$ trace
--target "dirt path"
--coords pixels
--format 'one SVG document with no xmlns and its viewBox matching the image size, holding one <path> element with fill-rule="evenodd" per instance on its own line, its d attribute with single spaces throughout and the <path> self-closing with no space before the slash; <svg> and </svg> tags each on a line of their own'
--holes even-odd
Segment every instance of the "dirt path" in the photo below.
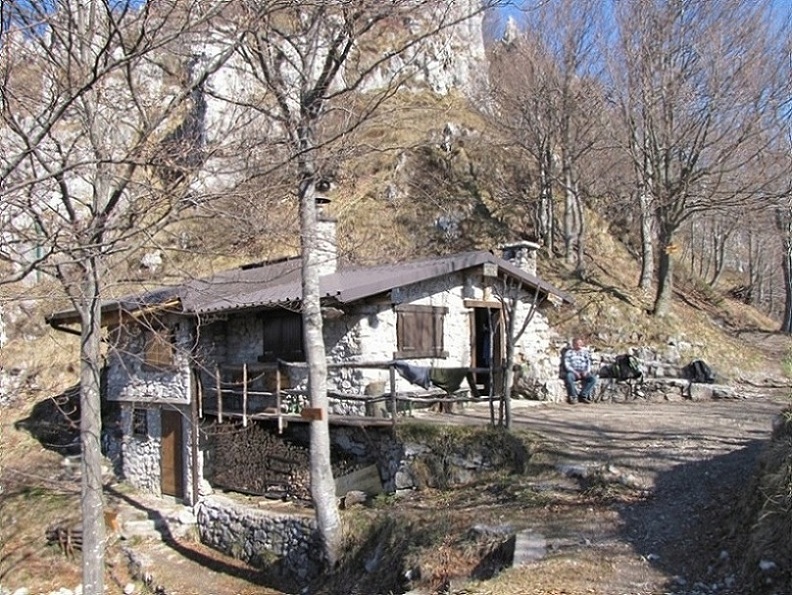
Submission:
<svg viewBox="0 0 792 595">
<path fill-rule="evenodd" d="M 782 395 L 771 395 L 745 390 L 741 399 L 708 401 L 604 403 L 571 406 L 518 403 L 514 407 L 515 427 L 536 433 L 544 442 L 539 455 L 557 472 L 578 481 L 578 487 L 591 484 L 592 476 L 605 477 L 616 484 L 629 486 L 638 498 L 615 498 L 606 505 L 570 506 L 543 512 L 531 511 L 533 530 L 547 539 L 547 559 L 520 570 L 513 569 L 497 586 L 497 593 L 512 593 L 508 582 L 517 582 L 515 573 L 524 573 L 538 593 L 677 594 L 745 593 L 736 583 L 733 557 L 739 546 L 733 541 L 734 507 L 743 488 L 750 484 L 762 443 L 770 437 L 773 419 L 790 400 Z M 457 417 L 457 422 L 468 423 L 489 419 L 485 408 L 474 408 Z M 564 488 L 556 480 L 546 478 L 548 491 Z"/>
</svg>

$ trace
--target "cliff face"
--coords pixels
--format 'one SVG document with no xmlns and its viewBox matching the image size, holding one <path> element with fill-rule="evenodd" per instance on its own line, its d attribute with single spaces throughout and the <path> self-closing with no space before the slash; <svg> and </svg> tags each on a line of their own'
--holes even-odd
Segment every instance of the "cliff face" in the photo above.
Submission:
<svg viewBox="0 0 792 595">
<path fill-rule="evenodd" d="M 377 27 L 353 39 L 353 48 L 333 81 L 324 93 L 329 96 L 337 94 L 333 101 L 339 115 L 331 117 L 329 126 L 355 128 L 354 124 L 338 123 L 347 118 L 354 121 L 356 104 L 363 106 L 362 113 L 368 108 L 366 94 L 398 90 L 401 95 L 430 94 L 440 98 L 453 94 L 470 97 L 486 83 L 487 63 L 484 41 L 485 12 L 481 10 L 482 0 L 458 0 L 427 2 L 421 0 L 413 11 L 390 14 Z M 236 56 L 209 78 L 205 87 L 205 96 L 194 104 L 202 108 L 201 118 L 206 129 L 195 135 L 211 147 L 212 162 L 196 182 L 195 195 L 221 193 L 243 181 L 248 172 L 268 168 L 261 165 L 262 153 L 279 151 L 273 143 L 266 147 L 268 139 L 283 139 L 286 127 L 296 125 L 274 117 L 287 104 L 294 120 L 306 107 L 304 102 L 316 87 L 330 51 L 330 41 L 344 35 L 343 22 L 329 17 L 309 28 L 303 22 L 293 25 L 300 31 L 294 36 L 277 37 L 268 51 L 283 58 L 272 61 L 270 66 L 278 71 L 267 74 L 285 82 L 278 97 L 262 83 L 262 74 L 253 72 L 250 62 Z M 208 61 L 225 50 L 223 45 L 210 40 L 194 44 L 193 53 Z M 344 136 L 346 132 L 336 128 L 327 134 Z"/>
<path fill-rule="evenodd" d="M 366 83 L 365 89 L 383 88 L 390 81 L 405 75 L 409 77 L 405 88 L 414 91 L 430 91 L 441 96 L 456 91 L 469 96 L 486 80 L 486 59 L 483 33 L 484 13 L 481 9 L 482 0 L 455 0 L 451 2 L 438 2 L 430 10 L 425 8 L 409 20 L 401 23 L 404 31 L 394 31 L 394 39 L 407 34 L 417 37 L 437 28 L 440 23 L 443 28 L 440 32 L 411 47 L 401 55 L 381 66 Z"/>
<path fill-rule="evenodd" d="M 439 0 L 432 2 L 421 0 L 413 11 L 396 13 L 380 23 L 377 27 L 353 38 L 353 49 L 344 63 L 331 91 L 347 85 L 361 92 L 384 89 L 398 81 L 402 88 L 442 95 L 455 91 L 468 95 L 481 83 L 487 70 L 483 30 L 486 12 L 482 10 L 483 0 Z M 301 92 L 320 76 L 331 40 L 342 39 L 345 33 L 342 21 L 327 17 L 315 27 L 305 27 L 305 33 L 297 31 L 294 37 L 276 37 L 269 51 L 282 54 L 277 75 L 292 83 L 293 90 L 287 99 L 298 106 Z M 249 66 L 241 60 L 234 59 L 211 76 L 209 85 L 216 94 L 215 99 L 238 98 L 265 100 Z M 195 44 L 193 53 L 207 60 L 225 50 L 224 44 L 209 40 Z M 208 121 L 218 123 L 211 112 L 220 108 L 223 102 L 211 101 Z"/>
</svg>

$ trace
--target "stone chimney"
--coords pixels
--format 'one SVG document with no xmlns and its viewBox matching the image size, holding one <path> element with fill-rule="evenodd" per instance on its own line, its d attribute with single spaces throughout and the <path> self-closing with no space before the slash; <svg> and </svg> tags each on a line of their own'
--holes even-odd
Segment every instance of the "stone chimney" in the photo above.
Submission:
<svg viewBox="0 0 792 595">
<path fill-rule="evenodd" d="M 337 261 L 338 257 L 336 233 L 337 224 L 337 220 L 326 213 L 326 206 L 330 203 L 330 199 L 323 196 L 316 196 L 317 218 L 317 250 L 319 258 L 319 275 L 322 276 L 335 273 L 337 269 Z"/>
<path fill-rule="evenodd" d="M 520 241 L 501 246 L 502 254 L 502 258 L 517 267 L 535 276 L 537 271 L 537 253 L 541 246 L 537 243 L 528 241 Z"/>
</svg>

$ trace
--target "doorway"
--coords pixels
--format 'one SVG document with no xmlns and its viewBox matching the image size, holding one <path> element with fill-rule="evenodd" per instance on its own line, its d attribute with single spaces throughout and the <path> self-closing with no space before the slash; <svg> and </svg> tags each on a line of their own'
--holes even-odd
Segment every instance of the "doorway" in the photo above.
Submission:
<svg viewBox="0 0 792 595">
<path fill-rule="evenodd" d="M 472 314 L 472 340 L 471 351 L 473 358 L 472 366 L 476 368 L 488 368 L 493 371 L 476 372 L 475 376 L 477 385 L 482 386 L 484 395 L 489 395 L 492 388 L 492 394 L 496 394 L 502 384 L 502 375 L 501 365 L 503 357 L 503 326 L 501 320 L 501 309 L 493 307 L 475 307 Z"/>
</svg>

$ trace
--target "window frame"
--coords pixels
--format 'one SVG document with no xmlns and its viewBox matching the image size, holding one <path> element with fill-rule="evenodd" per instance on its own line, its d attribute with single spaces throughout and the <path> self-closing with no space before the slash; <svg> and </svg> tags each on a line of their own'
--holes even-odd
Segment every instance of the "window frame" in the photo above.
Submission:
<svg viewBox="0 0 792 595">
<path fill-rule="evenodd" d="M 134 407 L 132 410 L 131 429 L 131 433 L 132 437 L 137 439 L 148 440 L 150 437 L 149 433 L 148 412 L 147 408 Z"/>
</svg>

